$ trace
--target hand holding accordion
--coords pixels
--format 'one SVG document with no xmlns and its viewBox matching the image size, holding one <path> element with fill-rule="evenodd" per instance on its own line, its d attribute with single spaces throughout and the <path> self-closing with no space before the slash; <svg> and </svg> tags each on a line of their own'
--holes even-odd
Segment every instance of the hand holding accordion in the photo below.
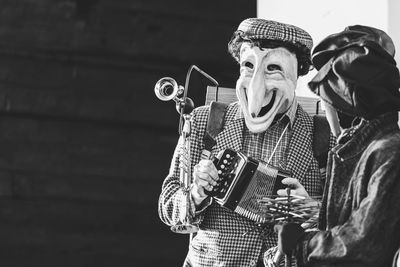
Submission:
<svg viewBox="0 0 400 267">
<path fill-rule="evenodd" d="M 290 217 L 295 217 L 297 221 L 302 220 L 307 221 L 318 212 L 319 206 L 314 205 L 315 200 L 297 196 L 277 197 L 277 191 L 288 187 L 282 183 L 283 178 L 291 177 L 290 173 L 272 166 L 262 161 L 258 161 L 244 155 L 243 153 L 234 151 L 230 149 L 226 149 L 220 152 L 214 162 L 219 174 L 219 180 L 211 191 L 205 193 L 214 198 L 216 202 L 225 207 L 258 223 L 271 223 L 281 221 Z M 302 209 L 300 213 L 292 209 Z"/>
</svg>

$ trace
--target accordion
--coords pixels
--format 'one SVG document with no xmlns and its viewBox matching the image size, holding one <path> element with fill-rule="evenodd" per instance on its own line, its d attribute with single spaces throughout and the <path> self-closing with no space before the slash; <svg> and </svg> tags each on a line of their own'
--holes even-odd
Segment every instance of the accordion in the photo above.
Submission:
<svg viewBox="0 0 400 267">
<path fill-rule="evenodd" d="M 254 221 L 260 223 L 264 223 L 268 221 L 268 217 L 262 215 L 265 208 L 262 202 L 265 197 L 273 197 L 277 196 L 277 190 L 286 188 L 286 186 L 280 182 L 287 177 L 291 177 L 290 173 L 269 165 L 262 161 L 258 161 L 244 155 L 243 153 L 234 151 L 230 149 L 226 149 L 220 152 L 214 160 L 214 163 L 218 171 L 219 179 L 211 191 L 205 191 L 209 196 L 213 197 L 218 204 Z"/>
</svg>

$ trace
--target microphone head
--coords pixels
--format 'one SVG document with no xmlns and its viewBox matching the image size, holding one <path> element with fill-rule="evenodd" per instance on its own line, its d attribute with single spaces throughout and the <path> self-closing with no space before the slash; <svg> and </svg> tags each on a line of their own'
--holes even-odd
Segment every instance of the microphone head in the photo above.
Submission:
<svg viewBox="0 0 400 267">
<path fill-rule="evenodd" d="M 154 91 L 156 95 L 159 99 L 163 101 L 167 101 L 175 99 L 179 94 L 180 93 L 178 84 L 177 83 L 173 78 L 168 77 L 164 77 L 159 80 L 156 84 L 154 88 Z"/>
<path fill-rule="evenodd" d="M 195 106 L 193 100 L 188 97 L 184 98 L 177 102 L 176 106 L 176 110 L 181 114 L 190 114 L 193 110 Z"/>
</svg>

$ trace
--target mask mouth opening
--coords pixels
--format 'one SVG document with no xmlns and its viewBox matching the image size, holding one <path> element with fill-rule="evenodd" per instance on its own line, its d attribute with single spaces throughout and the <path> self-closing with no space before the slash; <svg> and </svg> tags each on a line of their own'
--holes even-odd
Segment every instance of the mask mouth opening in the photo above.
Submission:
<svg viewBox="0 0 400 267">
<path fill-rule="evenodd" d="M 273 91 L 273 94 L 271 99 L 269 103 L 261 109 L 257 117 L 261 117 L 268 113 L 272 107 L 275 101 L 276 95 L 276 91 Z"/>
</svg>

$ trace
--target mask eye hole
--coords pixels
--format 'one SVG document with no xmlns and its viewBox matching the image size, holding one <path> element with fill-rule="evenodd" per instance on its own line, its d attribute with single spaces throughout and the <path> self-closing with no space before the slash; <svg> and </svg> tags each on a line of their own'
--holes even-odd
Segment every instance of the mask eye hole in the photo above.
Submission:
<svg viewBox="0 0 400 267">
<path fill-rule="evenodd" d="M 247 61 L 247 62 L 244 63 L 244 65 L 246 68 L 253 69 L 254 67 L 254 65 L 252 63 Z"/>
<path fill-rule="evenodd" d="M 270 71 L 281 71 L 282 69 L 279 65 L 275 64 L 270 64 L 267 66 L 267 70 Z"/>
</svg>

